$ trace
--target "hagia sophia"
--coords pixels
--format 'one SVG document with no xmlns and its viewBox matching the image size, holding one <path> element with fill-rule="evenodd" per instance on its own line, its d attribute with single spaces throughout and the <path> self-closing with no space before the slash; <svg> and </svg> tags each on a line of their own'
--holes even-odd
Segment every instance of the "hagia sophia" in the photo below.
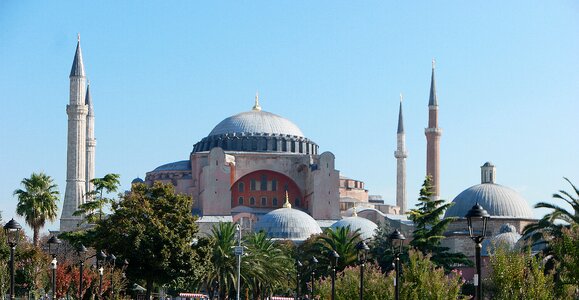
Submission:
<svg viewBox="0 0 579 300">
<path fill-rule="evenodd" d="M 400 228 L 409 237 L 414 224 L 407 219 L 406 166 L 407 153 L 401 100 L 398 114 L 397 145 L 393 155 L 397 162 L 396 177 L 396 205 L 385 203 L 381 196 L 371 195 L 362 180 L 345 177 L 335 167 L 335 161 L 339 159 L 330 151 L 319 153 L 319 145 L 304 134 L 298 125 L 280 115 L 264 110 L 257 94 L 250 109 L 225 118 L 189 149 L 183 149 L 183 156 L 147 172 L 144 180 L 138 178 L 133 181 L 151 184 L 156 181 L 172 184 L 177 192 L 189 195 L 194 199 L 193 214 L 197 216 L 201 233 L 208 233 L 213 225 L 219 222 L 239 222 L 246 231 L 264 230 L 271 238 L 293 241 L 299 243 L 327 228 L 349 226 L 354 229 L 360 229 L 363 238 L 371 238 L 379 223 L 388 222 L 392 228 Z M 458 217 L 449 227 L 443 244 L 452 250 L 472 256 L 472 242 L 468 237 L 465 214 L 476 203 L 481 204 L 491 216 L 487 235 L 515 246 L 525 225 L 536 221 L 527 200 L 510 188 L 497 184 L 496 167 L 488 161 L 481 168 L 481 183 L 466 189 L 451 201 L 455 204 L 446 211 L 445 217 Z M 68 121 L 67 183 L 60 231 L 74 231 L 81 219 L 71 214 L 86 200 L 82 195 L 91 189 L 87 182 L 94 177 L 94 157 L 96 142 L 94 135 L 92 105 L 84 67 L 79 39 L 70 76 L 70 101 L 67 107 Z M 435 67 L 433 62 L 428 105 L 429 116 L 425 133 L 427 141 L 425 174 L 433 178 L 435 197 L 440 196 L 440 140 L 443 132 L 438 123 L 439 105 L 436 92 Z"/>
</svg>

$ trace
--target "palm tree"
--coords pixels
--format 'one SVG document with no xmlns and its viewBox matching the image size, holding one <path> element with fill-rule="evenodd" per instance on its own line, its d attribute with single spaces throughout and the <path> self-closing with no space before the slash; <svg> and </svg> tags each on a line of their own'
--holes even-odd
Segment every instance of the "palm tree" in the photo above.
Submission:
<svg viewBox="0 0 579 300">
<path fill-rule="evenodd" d="M 104 193 L 113 193 L 117 191 L 120 184 L 119 177 L 121 176 L 118 174 L 111 173 L 106 175 L 102 178 L 95 178 L 90 181 L 94 185 L 94 190 L 86 192 L 87 201 L 80 205 L 77 211 L 72 214 L 76 216 L 85 216 L 85 220 L 89 223 L 92 224 L 102 220 L 103 214 L 103 208 L 108 204 L 112 203 L 114 199 L 106 198 Z"/>
<path fill-rule="evenodd" d="M 336 251 L 339 256 L 338 263 L 336 267 L 336 271 L 341 271 L 347 267 L 356 264 L 357 260 L 357 251 L 356 246 L 361 240 L 359 228 L 352 232 L 349 226 L 345 227 L 329 228 L 319 237 L 317 243 L 319 251 L 322 255 L 318 258 L 320 262 L 327 262 L 327 265 L 331 265 L 328 258 L 331 251 Z M 325 265 L 321 263 L 318 265 Z"/>
<path fill-rule="evenodd" d="M 210 255 L 211 265 L 211 269 L 204 275 L 204 283 L 206 287 L 210 292 L 211 296 L 216 292 L 215 288 L 218 288 L 218 299 L 225 299 L 225 297 L 230 291 L 234 290 L 236 279 L 236 260 L 233 252 L 233 248 L 235 245 L 235 227 L 234 223 L 222 222 L 217 224 L 212 228 L 210 237 L 212 246 L 212 251 Z"/>
<path fill-rule="evenodd" d="M 548 243 L 548 241 L 562 236 L 563 228 L 570 228 L 571 226 L 579 224 L 579 190 L 568 178 L 564 177 L 565 180 L 570 184 L 574 191 L 575 195 L 562 190 L 552 195 L 554 199 L 562 200 L 571 206 L 572 210 L 571 212 L 558 205 L 545 202 L 540 202 L 535 205 L 535 208 L 544 208 L 551 209 L 551 212 L 547 214 L 537 223 L 531 224 L 525 227 L 524 234 L 527 238 L 532 240 L 535 245 Z M 547 252 L 549 251 L 549 247 L 547 247 Z"/>
<path fill-rule="evenodd" d="M 49 176 L 43 173 L 32 173 L 31 177 L 23 179 L 21 183 L 24 189 L 16 189 L 13 194 L 17 196 L 19 201 L 17 205 L 16 213 L 25 218 L 25 222 L 33 229 L 33 245 L 39 247 L 39 230 L 45 226 L 46 221 L 56 221 L 58 208 L 56 203 L 58 200 L 59 193 L 57 189 L 57 185 L 53 183 L 53 179 Z"/>
</svg>

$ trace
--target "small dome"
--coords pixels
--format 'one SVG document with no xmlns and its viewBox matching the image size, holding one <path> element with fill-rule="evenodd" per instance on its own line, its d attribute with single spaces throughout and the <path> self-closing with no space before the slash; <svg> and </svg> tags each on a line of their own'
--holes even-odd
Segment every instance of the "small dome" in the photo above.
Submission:
<svg viewBox="0 0 579 300">
<path fill-rule="evenodd" d="M 142 183 L 144 183 L 144 180 L 138 177 L 134 179 L 131 181 L 131 184 Z"/>
<path fill-rule="evenodd" d="M 360 217 L 354 216 L 352 217 L 347 217 L 340 220 L 334 223 L 330 228 L 334 229 L 341 227 L 348 227 L 349 225 L 351 231 L 360 230 L 361 238 L 365 240 L 374 237 L 375 231 L 378 227 L 375 223 L 370 220 Z"/>
<path fill-rule="evenodd" d="M 211 136 L 229 134 L 240 134 L 245 133 L 279 135 L 287 135 L 291 136 L 304 137 L 302 131 L 292 122 L 280 116 L 269 112 L 258 110 L 246 111 L 227 118 L 222 121 L 209 133 L 208 137 Z"/>
<path fill-rule="evenodd" d="M 317 222 L 312 217 L 306 213 L 297 209 L 293 209 L 288 207 L 284 207 L 272 211 L 261 217 L 254 227 L 255 232 L 264 231 L 271 239 L 284 239 L 296 241 L 304 241 L 312 235 L 322 233 L 321 229 Z"/>
<path fill-rule="evenodd" d="M 486 243 L 483 242 L 483 256 L 485 252 L 487 255 L 489 250 L 491 250 L 491 252 L 498 247 L 505 247 L 509 250 L 515 249 L 517 243 L 521 238 L 521 234 L 517 233 L 516 228 L 512 225 L 507 223 L 502 225 L 499 230 L 499 234 L 498 234 L 493 237 Z"/>
<path fill-rule="evenodd" d="M 463 218 L 474 205 L 478 203 L 488 212 L 491 217 L 497 217 L 524 218 L 533 219 L 533 214 L 526 200 L 515 191 L 507 187 L 498 184 L 490 183 L 485 183 L 470 187 L 462 192 L 451 202 L 455 203 L 445 212 L 445 217 L 458 217 Z"/>
</svg>

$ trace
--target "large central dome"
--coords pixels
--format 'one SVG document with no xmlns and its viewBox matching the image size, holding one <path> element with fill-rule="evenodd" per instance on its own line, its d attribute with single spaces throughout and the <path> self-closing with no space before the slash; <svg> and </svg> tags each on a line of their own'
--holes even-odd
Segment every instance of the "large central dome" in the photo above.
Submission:
<svg viewBox="0 0 579 300">
<path fill-rule="evenodd" d="M 208 136 L 222 135 L 227 134 L 259 134 L 280 135 L 284 135 L 300 137 L 304 137 L 302 131 L 292 122 L 280 116 L 269 112 L 258 110 L 246 111 L 227 118 L 222 121 L 212 130 Z"/>
</svg>

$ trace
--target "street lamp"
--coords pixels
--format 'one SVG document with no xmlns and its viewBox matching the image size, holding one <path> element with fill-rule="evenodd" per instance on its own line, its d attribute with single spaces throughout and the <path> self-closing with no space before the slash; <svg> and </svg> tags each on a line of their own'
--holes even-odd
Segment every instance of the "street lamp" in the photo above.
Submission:
<svg viewBox="0 0 579 300">
<path fill-rule="evenodd" d="M 83 275 L 84 263 L 86 259 L 87 250 L 85 246 L 82 244 L 80 244 L 77 249 L 77 255 L 79 259 L 79 267 L 80 271 L 79 276 L 79 299 L 82 299 L 83 293 Z"/>
<path fill-rule="evenodd" d="M 111 299 L 114 299 L 114 282 L 113 278 L 114 274 L 114 269 L 116 261 L 116 257 L 113 253 L 109 254 L 108 259 L 111 264 Z"/>
<path fill-rule="evenodd" d="M 62 243 L 60 239 L 54 235 L 47 241 L 49 249 L 49 252 L 52 257 L 51 267 L 52 271 L 52 299 L 56 299 L 56 277 L 57 261 L 56 257 L 58 252 L 58 248 L 61 243 Z"/>
<path fill-rule="evenodd" d="M 300 274 L 300 270 L 303 266 L 303 264 L 298 260 L 296 260 L 296 277 L 297 275 L 296 284 L 296 299 L 299 300 L 300 300 L 300 279 L 301 275 Z"/>
<path fill-rule="evenodd" d="M 7 238 L 7 242 L 10 247 L 10 300 L 15 299 L 14 294 L 14 254 L 15 248 L 19 240 L 20 236 L 20 231 L 22 228 L 20 224 L 13 219 L 12 219 L 4 225 L 5 234 Z"/>
<path fill-rule="evenodd" d="M 400 255 L 402 251 L 402 248 L 405 236 L 397 229 L 389 235 L 389 239 L 391 240 L 391 244 L 395 255 L 395 269 L 396 275 L 394 283 L 395 289 L 395 300 L 399 300 L 400 295 L 399 288 L 400 282 L 399 278 L 400 274 Z M 394 244 L 398 241 L 398 245 Z M 399 248 L 396 250 L 396 246 Z"/>
<path fill-rule="evenodd" d="M 364 264 L 366 260 L 366 254 L 369 249 L 367 245 L 364 241 L 360 241 L 356 246 L 357 251 L 358 261 L 360 265 L 360 283 L 359 300 L 363 300 L 364 281 L 363 277 L 364 273 Z"/>
<path fill-rule="evenodd" d="M 332 267 L 331 289 L 331 300 L 335 300 L 335 283 L 336 273 L 336 269 L 338 262 L 340 256 L 339 255 L 334 249 L 333 251 L 331 251 L 329 256 Z"/>
<path fill-rule="evenodd" d="M 475 242 L 475 247 L 476 273 L 474 277 L 474 282 L 476 294 L 476 299 L 479 300 L 483 299 L 482 290 L 481 258 L 482 240 L 483 242 L 486 232 L 487 222 L 490 216 L 486 210 L 477 202 L 468 212 L 465 217 L 467 220 L 470 238 Z"/>
<path fill-rule="evenodd" d="M 102 282 L 104 269 L 103 266 L 105 261 L 107 257 L 107 256 L 102 250 L 98 252 L 96 256 L 97 260 L 97 267 L 99 274 L 99 297 L 102 297 Z"/>
<path fill-rule="evenodd" d="M 241 257 L 243 254 L 243 248 L 241 245 L 241 240 L 242 236 L 241 227 L 239 223 L 235 224 L 235 229 L 237 233 L 238 240 L 238 244 L 234 249 L 234 253 L 237 257 L 238 258 L 237 265 L 237 279 L 236 296 L 236 300 L 240 300 L 241 279 L 240 275 L 241 265 Z"/>
<path fill-rule="evenodd" d="M 122 278 L 125 279 L 126 279 L 126 269 L 127 269 L 129 265 L 129 261 L 126 259 L 124 259 L 122 269 Z M 122 296 L 126 295 L 126 285 L 125 288 L 122 292 Z"/>
<path fill-rule="evenodd" d="M 311 264 L 310 264 L 312 268 L 311 271 L 311 291 L 310 289 L 311 295 L 311 299 L 314 299 L 315 283 L 314 276 L 315 278 L 315 272 L 318 261 L 315 256 L 312 256 L 311 260 Z"/>
</svg>

